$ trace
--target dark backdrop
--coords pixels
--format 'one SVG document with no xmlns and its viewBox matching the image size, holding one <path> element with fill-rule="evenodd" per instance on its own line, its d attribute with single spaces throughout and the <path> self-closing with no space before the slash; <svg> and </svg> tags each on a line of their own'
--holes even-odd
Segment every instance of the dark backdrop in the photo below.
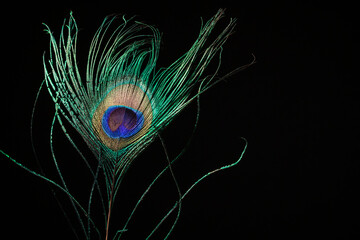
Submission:
<svg viewBox="0 0 360 240">
<path fill-rule="evenodd" d="M 200 29 L 200 18 L 209 19 L 220 8 L 226 8 L 226 19 L 222 20 L 221 27 L 232 17 L 238 18 L 236 30 L 224 47 L 222 74 L 251 61 L 253 52 L 258 63 L 210 90 L 201 97 L 201 112 L 199 126 L 191 146 L 183 158 L 174 165 L 174 171 L 183 190 L 206 172 L 234 161 L 239 157 L 244 145 L 240 137 L 245 137 L 249 142 L 248 150 L 238 166 L 215 175 L 196 187 L 183 203 L 183 210 L 178 223 L 170 239 L 302 239 L 311 237 L 333 239 L 354 239 L 360 235 L 358 186 L 359 164 L 357 152 L 359 147 L 358 121 L 359 103 L 357 97 L 359 93 L 357 67 L 358 46 L 354 36 L 358 30 L 354 5 L 324 5 L 291 1 L 285 4 L 276 4 L 244 1 L 231 3 L 170 1 L 164 4 L 119 1 L 112 3 L 101 2 L 94 4 L 63 4 L 27 5 L 11 3 L 3 7 L 1 35 L 2 41 L 1 122 L 1 143 L 0 148 L 31 169 L 38 170 L 31 148 L 29 133 L 31 112 L 36 93 L 44 76 L 42 62 L 43 52 L 48 50 L 49 42 L 42 23 L 46 23 L 55 33 L 59 33 L 64 19 L 72 11 L 80 29 L 79 42 L 79 65 L 83 67 L 91 37 L 105 16 L 116 13 L 129 16 L 138 15 L 137 19 L 157 27 L 164 33 L 158 66 L 166 66 L 179 57 L 191 46 Z M 12 239 L 76 239 L 63 216 L 46 183 L 16 166 L 4 157 L 0 157 L 1 217 L 1 234 Z M 112 226 L 121 226 L 131 207 L 153 177 L 166 162 L 160 143 L 156 140 L 134 163 L 125 179 L 116 207 Z M 171 177 L 165 176 L 144 201 L 143 206 L 135 216 L 124 239 L 144 239 L 165 212 L 176 200 L 176 191 Z M 54 145 L 58 160 L 70 187 L 80 199 L 87 193 L 88 176 L 78 156 L 57 126 L 55 133 Z M 35 115 L 34 136 L 36 149 L 49 177 L 58 181 L 53 169 L 49 147 L 49 131 L 54 109 L 47 92 L 43 90 L 40 95 L 38 108 Z M 170 156 L 174 157 L 182 148 L 190 135 L 195 120 L 196 106 L 192 105 L 179 116 L 163 133 Z M 165 225 L 154 238 L 159 240 L 169 225 Z M 75 138 L 81 147 L 86 151 L 80 138 Z M 59 199 L 64 200 L 62 194 L 57 192 Z"/>
</svg>

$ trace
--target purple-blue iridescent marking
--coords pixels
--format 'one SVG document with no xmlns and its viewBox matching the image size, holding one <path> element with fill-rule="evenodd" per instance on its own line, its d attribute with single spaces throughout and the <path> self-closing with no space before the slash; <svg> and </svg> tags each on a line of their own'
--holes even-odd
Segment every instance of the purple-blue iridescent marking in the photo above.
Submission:
<svg viewBox="0 0 360 240">
<path fill-rule="evenodd" d="M 144 120 L 143 114 L 139 111 L 129 107 L 120 105 L 115 105 L 109 107 L 105 112 L 102 119 L 102 125 L 103 129 L 108 136 L 112 138 L 127 138 L 132 136 L 139 132 L 143 126 Z"/>
</svg>

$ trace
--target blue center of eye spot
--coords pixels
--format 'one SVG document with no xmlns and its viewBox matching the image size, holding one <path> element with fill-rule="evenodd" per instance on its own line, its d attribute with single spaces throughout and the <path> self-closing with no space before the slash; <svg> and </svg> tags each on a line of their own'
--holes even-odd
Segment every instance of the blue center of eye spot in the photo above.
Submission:
<svg viewBox="0 0 360 240">
<path fill-rule="evenodd" d="M 139 132 L 142 128 L 144 123 L 144 118 L 141 112 L 130 107 L 119 105 L 115 105 L 109 107 L 105 112 L 102 119 L 102 126 L 104 131 L 109 137 L 114 138 L 127 138 L 132 136 Z"/>
</svg>

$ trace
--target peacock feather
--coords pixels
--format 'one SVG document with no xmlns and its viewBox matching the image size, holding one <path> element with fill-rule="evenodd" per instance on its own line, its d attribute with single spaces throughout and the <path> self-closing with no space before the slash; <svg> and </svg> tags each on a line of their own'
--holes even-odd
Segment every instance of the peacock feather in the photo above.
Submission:
<svg viewBox="0 0 360 240">
<path fill-rule="evenodd" d="M 98 186 L 99 171 L 103 172 L 105 179 L 106 194 L 102 198 L 106 212 L 106 233 L 105 240 L 109 239 L 109 229 L 111 210 L 122 180 L 126 172 L 136 158 L 183 109 L 192 102 L 202 93 L 222 79 L 216 77 L 217 68 L 212 75 L 204 76 L 204 71 L 215 56 L 220 56 L 223 45 L 231 34 L 235 25 L 235 20 L 231 19 L 222 31 L 210 43 L 208 39 L 217 22 L 223 17 L 224 11 L 220 9 L 211 19 L 202 25 L 199 35 L 190 50 L 168 67 L 156 70 L 156 64 L 159 54 L 161 36 L 158 30 L 152 26 L 129 19 L 114 17 L 107 17 L 95 34 L 91 43 L 87 62 L 86 75 L 84 80 L 77 65 L 77 53 L 76 49 L 78 30 L 74 17 L 70 14 L 69 20 L 64 24 L 58 40 L 46 25 L 46 30 L 50 36 L 50 48 L 49 55 L 43 57 L 45 76 L 44 83 L 55 105 L 55 119 L 59 122 L 66 136 L 77 150 L 81 154 L 64 125 L 64 121 L 68 122 L 79 134 L 97 159 L 98 168 L 94 170 L 89 168 L 95 179 L 89 199 L 90 207 L 93 192 Z M 79 217 L 86 239 L 90 239 L 90 226 L 94 227 L 98 233 L 100 239 L 101 235 L 90 218 L 89 211 L 82 207 L 70 193 L 59 169 L 58 170 L 62 183 L 56 183 L 35 172 L 29 171 L 53 184 L 65 192 L 69 197 L 78 215 L 85 215 L 88 220 L 88 229 Z M 180 208 L 181 201 L 193 187 L 204 178 L 217 171 L 234 165 L 238 162 L 218 169 L 207 174 L 201 178 L 183 194 L 179 191 L 179 200 L 169 212 L 170 213 L 176 208 Z M 115 234 L 114 239 L 121 239 L 122 229 Z M 124 22 L 113 29 L 114 23 L 120 20 Z M 169 165 L 167 169 L 171 168 L 171 162 L 169 158 Z M 54 155 L 54 162 L 57 167 L 56 159 Z"/>
</svg>

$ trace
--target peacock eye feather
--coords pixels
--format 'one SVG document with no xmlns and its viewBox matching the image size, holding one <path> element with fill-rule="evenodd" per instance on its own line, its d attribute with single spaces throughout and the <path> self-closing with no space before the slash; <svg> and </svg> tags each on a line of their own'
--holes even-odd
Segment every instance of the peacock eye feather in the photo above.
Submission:
<svg viewBox="0 0 360 240">
<path fill-rule="evenodd" d="M 158 136 L 164 148 L 168 164 L 152 182 L 137 203 L 124 226 L 115 233 L 113 239 L 119 240 L 138 205 L 156 180 L 169 168 L 179 194 L 179 199 L 149 235 L 147 240 L 174 209 L 178 207 L 178 214 L 174 223 L 167 236 L 171 233 L 180 213 L 181 202 L 193 187 L 211 174 L 236 165 L 241 159 L 246 149 L 246 145 L 239 159 L 233 163 L 214 170 L 202 176 L 182 194 L 171 168 L 172 164 L 183 152 L 170 161 L 160 133 L 183 109 L 216 83 L 253 63 L 238 68 L 221 78 L 216 77 L 221 61 L 222 47 L 233 31 L 236 22 L 232 18 L 222 31 L 209 42 L 209 37 L 216 24 L 224 16 L 224 10 L 220 9 L 210 20 L 202 24 L 199 35 L 188 51 L 167 67 L 156 69 L 160 46 L 160 33 L 155 27 L 129 19 L 114 17 L 105 18 L 90 43 L 85 77 L 79 69 L 76 49 L 77 43 L 78 29 L 72 14 L 63 26 L 58 40 L 45 24 L 50 37 L 50 49 L 43 59 L 46 87 L 55 106 L 55 113 L 51 127 L 50 140 L 51 152 L 61 184 L 27 168 L 0 150 L 0 153 L 8 157 L 19 166 L 50 183 L 67 194 L 80 223 L 82 232 L 87 239 L 92 239 L 92 227 L 100 239 L 102 235 L 90 216 L 94 193 L 98 193 L 105 218 L 105 240 L 109 239 L 109 224 L 113 205 L 123 178 L 127 170 L 138 155 Z M 69 190 L 58 165 L 52 143 L 53 131 L 56 119 L 69 141 L 81 156 L 93 178 L 87 209 L 76 200 Z M 84 156 L 67 130 L 68 124 L 75 129 L 95 156 L 95 169 Z M 215 56 L 220 60 L 218 66 L 214 69 L 212 74 L 204 76 L 204 71 Z M 104 181 L 98 181 L 99 176 L 104 176 Z M 82 216 L 87 219 L 87 224 L 83 221 Z M 114 24 L 120 20 L 120 24 Z"/>
<path fill-rule="evenodd" d="M 91 43 L 88 57 L 85 81 L 83 80 L 77 65 L 76 47 L 78 31 L 74 18 L 71 13 L 68 23 L 62 29 L 59 40 L 55 39 L 49 28 L 50 40 L 50 53 L 48 61 L 44 57 L 44 64 L 46 83 L 49 92 L 56 105 L 58 119 L 64 118 L 77 130 L 99 161 L 126 162 L 126 166 L 155 138 L 161 129 L 165 127 L 194 99 L 213 84 L 214 76 L 202 77 L 204 71 L 212 59 L 220 52 L 222 46 L 230 35 L 235 25 L 235 20 L 231 19 L 229 24 L 225 28 L 212 42 L 207 43 L 210 34 L 218 21 L 223 16 L 224 10 L 219 10 L 217 14 L 202 26 L 199 36 L 188 52 L 167 67 L 156 70 L 155 66 L 159 55 L 160 45 L 160 33 L 156 28 L 136 21 L 123 19 L 123 23 L 116 27 L 112 28 L 120 18 L 114 17 L 105 19 L 96 33 Z M 125 165 L 119 164 L 106 166 L 119 170 Z"/>
</svg>

